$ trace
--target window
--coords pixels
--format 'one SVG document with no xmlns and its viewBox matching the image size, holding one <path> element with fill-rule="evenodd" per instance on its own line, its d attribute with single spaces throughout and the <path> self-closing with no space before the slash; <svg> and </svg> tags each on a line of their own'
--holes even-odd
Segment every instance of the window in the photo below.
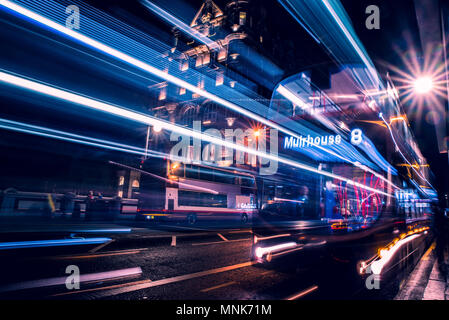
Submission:
<svg viewBox="0 0 449 320">
<path fill-rule="evenodd" d="M 162 88 L 161 89 L 159 95 L 159 100 L 165 100 L 167 96 L 167 92 L 166 87 Z"/>
<path fill-rule="evenodd" d="M 138 180 L 136 178 L 134 181 L 133 179 L 132 186 L 134 188 L 139 188 L 140 185 Z"/>
<path fill-rule="evenodd" d="M 195 67 L 199 67 L 203 65 L 203 56 L 199 55 L 200 56 L 197 56 L 196 60 Z"/>
<path fill-rule="evenodd" d="M 180 67 L 181 71 L 185 71 L 188 70 L 189 66 L 189 61 L 187 60 L 185 60 L 181 62 Z"/>
<path fill-rule="evenodd" d="M 184 95 L 186 92 L 186 88 L 180 87 L 179 90 L 179 95 Z"/>
<path fill-rule="evenodd" d="M 240 12 L 239 17 L 239 25 L 244 25 L 246 22 L 246 12 Z"/>
<path fill-rule="evenodd" d="M 215 104 L 208 104 L 204 106 L 202 112 L 202 118 L 203 122 L 207 121 L 211 123 L 216 122 L 217 122 L 218 118 L 218 114 L 217 107 Z"/>
<path fill-rule="evenodd" d="M 197 117 L 196 106 L 192 104 L 186 104 L 181 110 L 180 116 L 182 125 L 183 124 L 189 125 L 192 125 L 193 121 L 197 119 Z"/>
<path fill-rule="evenodd" d="M 203 65 L 206 65 L 210 63 L 210 55 L 209 53 L 205 53 L 203 56 Z"/>
<path fill-rule="evenodd" d="M 124 176 L 120 176 L 119 179 L 119 184 L 117 185 L 121 186 L 124 185 Z"/>
<path fill-rule="evenodd" d="M 211 207 L 218 208 L 227 208 L 227 194 L 216 194 L 200 192 L 183 190 L 178 190 L 178 205 L 183 206 Z"/>
<path fill-rule="evenodd" d="M 219 86 L 223 84 L 224 82 L 224 76 L 223 72 L 218 72 L 216 76 L 216 86 Z"/>
<path fill-rule="evenodd" d="M 220 61 L 222 61 L 226 59 L 227 54 L 226 49 L 221 49 L 218 54 L 217 60 Z"/>
</svg>

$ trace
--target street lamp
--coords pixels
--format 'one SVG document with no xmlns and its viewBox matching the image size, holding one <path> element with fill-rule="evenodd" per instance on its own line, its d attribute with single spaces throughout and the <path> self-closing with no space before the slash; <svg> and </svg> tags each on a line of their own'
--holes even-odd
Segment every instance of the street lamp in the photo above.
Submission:
<svg viewBox="0 0 449 320">
<path fill-rule="evenodd" d="M 155 125 L 153 126 L 153 130 L 156 134 L 157 133 L 161 132 L 162 128 L 159 126 Z"/>
<path fill-rule="evenodd" d="M 433 88 L 433 81 L 431 77 L 425 76 L 423 77 L 417 78 L 414 82 L 414 89 L 416 93 L 421 94 L 425 94 L 430 92 Z"/>
</svg>

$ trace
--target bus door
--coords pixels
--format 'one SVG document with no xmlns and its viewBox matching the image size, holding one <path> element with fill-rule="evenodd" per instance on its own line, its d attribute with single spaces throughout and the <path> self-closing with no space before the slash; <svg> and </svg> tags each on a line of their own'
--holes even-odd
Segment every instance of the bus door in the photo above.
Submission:
<svg viewBox="0 0 449 320">
<path fill-rule="evenodd" d="M 173 188 L 166 188 L 166 207 L 165 209 L 170 211 L 174 211 L 177 206 L 178 190 L 179 189 Z"/>
</svg>

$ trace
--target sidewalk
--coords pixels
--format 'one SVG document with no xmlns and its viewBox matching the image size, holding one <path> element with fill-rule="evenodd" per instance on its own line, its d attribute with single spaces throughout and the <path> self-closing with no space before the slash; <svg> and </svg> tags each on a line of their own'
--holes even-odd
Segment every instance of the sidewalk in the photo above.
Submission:
<svg viewBox="0 0 449 320">
<path fill-rule="evenodd" d="M 435 252 L 435 243 L 433 243 L 425 253 L 412 272 L 404 282 L 394 300 L 449 300 L 449 279 L 446 279 L 439 267 Z M 445 267 L 447 268 L 449 262 L 447 252 L 445 252 Z"/>
</svg>

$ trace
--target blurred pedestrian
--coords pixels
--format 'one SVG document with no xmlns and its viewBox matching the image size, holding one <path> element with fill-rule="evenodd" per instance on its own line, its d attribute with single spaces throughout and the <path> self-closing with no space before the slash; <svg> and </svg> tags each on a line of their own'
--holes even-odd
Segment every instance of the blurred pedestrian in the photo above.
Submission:
<svg viewBox="0 0 449 320">
<path fill-rule="evenodd" d="M 301 186 L 299 190 L 299 194 L 298 201 L 296 208 L 297 215 L 300 219 L 304 219 L 306 215 L 306 209 L 308 206 L 308 200 L 309 200 L 308 196 L 309 190 L 307 186 Z"/>
<path fill-rule="evenodd" d="M 447 220 L 444 215 L 444 210 L 439 205 L 435 204 L 433 205 L 434 219 L 434 231 L 436 239 L 436 253 L 438 261 L 439 268 L 442 273 L 446 276 L 446 269 L 444 253 L 448 244 L 447 241 Z"/>
</svg>

